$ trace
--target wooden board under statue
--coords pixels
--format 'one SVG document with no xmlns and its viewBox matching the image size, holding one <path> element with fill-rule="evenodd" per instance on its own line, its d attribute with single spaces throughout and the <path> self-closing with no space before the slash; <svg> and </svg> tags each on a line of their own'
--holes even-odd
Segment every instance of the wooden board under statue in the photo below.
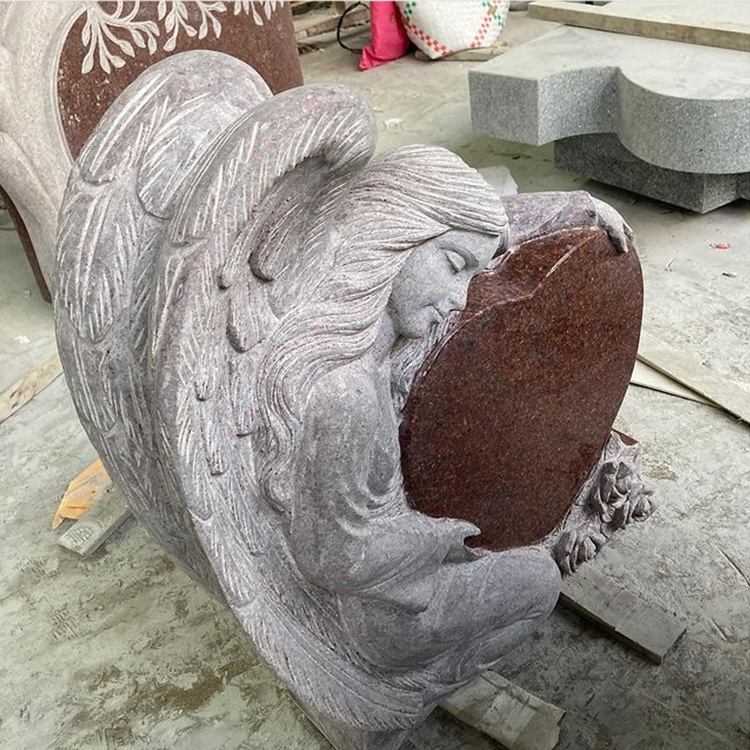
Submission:
<svg viewBox="0 0 750 750">
<path fill-rule="evenodd" d="M 404 479 L 409 501 L 415 508 L 432 516 L 464 518 L 476 524 L 483 533 L 468 543 L 497 551 L 532 544 L 550 535 L 567 514 L 599 460 L 624 397 L 637 353 L 643 301 L 642 275 L 636 252 L 618 253 L 602 230 L 561 231 L 530 241 L 494 261 L 492 267 L 475 278 L 470 286 L 468 305 L 421 366 L 402 414 L 401 441 Z"/>
</svg>

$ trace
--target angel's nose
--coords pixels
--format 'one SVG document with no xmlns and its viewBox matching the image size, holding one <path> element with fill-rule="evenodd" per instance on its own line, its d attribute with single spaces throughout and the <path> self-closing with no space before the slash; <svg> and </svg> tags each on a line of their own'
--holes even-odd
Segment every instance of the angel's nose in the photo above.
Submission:
<svg viewBox="0 0 750 750">
<path fill-rule="evenodd" d="M 468 292 L 468 284 L 462 283 L 452 289 L 449 297 L 450 309 L 455 310 L 462 310 L 466 307 Z"/>
</svg>

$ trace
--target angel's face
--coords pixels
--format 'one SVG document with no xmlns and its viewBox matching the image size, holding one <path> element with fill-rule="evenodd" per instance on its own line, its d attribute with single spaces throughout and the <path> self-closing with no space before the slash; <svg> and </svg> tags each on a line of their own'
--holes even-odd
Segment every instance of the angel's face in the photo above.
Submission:
<svg viewBox="0 0 750 750">
<path fill-rule="evenodd" d="M 420 245 L 412 251 L 394 282 L 388 309 L 396 334 L 408 338 L 420 338 L 428 334 L 432 326 L 440 322 L 451 310 L 462 310 L 466 305 L 469 283 L 476 274 L 483 270 L 496 253 L 499 243 L 499 237 L 461 230 L 452 230 Z"/>
</svg>

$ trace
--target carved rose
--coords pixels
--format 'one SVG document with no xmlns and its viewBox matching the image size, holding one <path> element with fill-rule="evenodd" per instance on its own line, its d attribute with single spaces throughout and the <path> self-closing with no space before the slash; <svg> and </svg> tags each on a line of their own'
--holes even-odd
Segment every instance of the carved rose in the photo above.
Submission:
<svg viewBox="0 0 750 750">
<path fill-rule="evenodd" d="M 640 446 L 625 444 L 617 434 L 613 433 L 606 447 L 599 466 L 595 469 L 570 513 L 561 526 L 552 536 L 551 545 L 553 556 L 564 576 L 574 572 L 580 564 L 592 560 L 610 536 L 616 531 L 632 521 L 645 520 L 653 511 L 650 490 L 641 479 Z"/>
</svg>

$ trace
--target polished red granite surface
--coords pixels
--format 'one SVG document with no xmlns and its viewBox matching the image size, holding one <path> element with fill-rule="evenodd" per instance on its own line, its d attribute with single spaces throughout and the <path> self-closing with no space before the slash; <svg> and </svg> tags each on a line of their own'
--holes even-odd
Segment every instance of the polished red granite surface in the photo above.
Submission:
<svg viewBox="0 0 750 750">
<path fill-rule="evenodd" d="M 269 16 L 260 9 L 261 25 L 253 20 L 252 8 L 239 8 L 239 3 L 227 4 L 213 3 L 213 10 L 212 23 L 196 3 L 180 3 L 181 28 L 175 30 L 174 21 L 162 17 L 159 2 L 142 3 L 136 7 L 131 2 L 120 12 L 114 2 L 91 3 L 101 7 L 101 11 L 117 16 L 126 15 L 119 25 L 110 17 L 111 30 L 133 55 L 126 53 L 112 40 L 104 41 L 119 58 L 120 62 L 102 67 L 98 53 L 94 56 L 93 65 L 87 66 L 85 61 L 92 44 L 88 41 L 92 32 L 85 32 L 88 14 L 83 12 L 68 31 L 59 59 L 57 90 L 61 124 L 73 157 L 77 157 L 87 139 L 117 96 L 147 68 L 170 55 L 193 50 L 211 50 L 226 53 L 250 64 L 263 78 L 275 94 L 303 83 L 294 30 L 291 9 L 288 3 L 277 3 Z M 151 39 L 153 47 L 148 49 L 144 28 L 154 29 L 157 35 Z M 135 38 L 128 29 L 135 29 Z"/>
<path fill-rule="evenodd" d="M 472 281 L 467 307 L 452 330 L 418 374 L 404 412 L 401 437 L 403 471 L 408 498 L 413 507 L 431 515 L 465 518 L 480 527 L 483 534 L 471 543 L 497 550 L 533 543 L 551 532 L 567 511 L 606 442 L 626 389 L 636 356 L 642 313 L 642 277 L 636 252 L 618 253 L 602 230 L 586 229 L 560 232 L 528 242 Z"/>
</svg>

